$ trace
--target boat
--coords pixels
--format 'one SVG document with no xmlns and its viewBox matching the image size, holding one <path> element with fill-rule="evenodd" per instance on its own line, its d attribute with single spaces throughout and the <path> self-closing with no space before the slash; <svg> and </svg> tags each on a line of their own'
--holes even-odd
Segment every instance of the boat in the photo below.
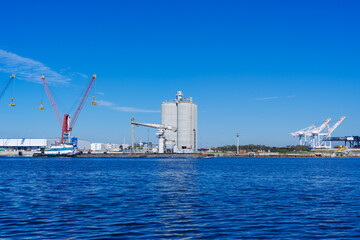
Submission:
<svg viewBox="0 0 360 240">
<path fill-rule="evenodd" d="M 72 142 L 70 143 L 62 143 L 55 145 L 51 145 L 50 148 L 46 148 L 44 151 L 43 155 L 46 156 L 74 156 L 78 154 L 79 152 Z"/>
</svg>

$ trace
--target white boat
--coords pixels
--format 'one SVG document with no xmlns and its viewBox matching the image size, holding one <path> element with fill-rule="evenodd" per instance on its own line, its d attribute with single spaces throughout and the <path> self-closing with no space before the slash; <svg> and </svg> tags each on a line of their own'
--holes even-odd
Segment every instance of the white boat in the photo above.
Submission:
<svg viewBox="0 0 360 240">
<path fill-rule="evenodd" d="M 45 149 L 44 151 L 44 155 L 47 156 L 57 156 L 61 155 L 70 156 L 76 155 L 78 152 L 76 146 L 75 148 L 73 143 L 62 143 L 58 145 L 51 145 L 50 148 Z"/>
</svg>

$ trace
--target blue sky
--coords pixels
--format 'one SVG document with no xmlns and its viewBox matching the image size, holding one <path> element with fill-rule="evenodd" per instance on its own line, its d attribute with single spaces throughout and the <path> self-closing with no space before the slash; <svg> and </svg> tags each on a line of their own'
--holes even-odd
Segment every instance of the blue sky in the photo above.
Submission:
<svg viewBox="0 0 360 240">
<path fill-rule="evenodd" d="M 241 144 L 249 143 L 281 146 L 298 143 L 288 133 L 324 121 L 330 116 L 335 121 L 345 114 L 346 119 L 333 135 L 360 135 L 360 114 L 357 110 L 357 103 L 360 87 L 360 32 L 359 1 L 75 1 L 7 1 L 0 4 L 0 85 L 4 83 L 12 73 L 16 74 L 14 93 L 17 107 L 11 109 L 8 105 L 12 90 L 8 91 L 0 101 L 0 138 L 28 137 L 39 138 L 60 136 L 60 129 L 40 81 L 41 74 L 46 76 L 61 113 L 67 113 L 79 97 L 93 74 L 97 74 L 97 80 L 93 93 L 102 106 L 92 107 L 89 98 L 73 131 L 76 136 L 96 142 L 123 142 L 124 137 L 130 142 L 130 119 L 132 115 L 140 122 L 160 123 L 160 105 L 162 101 L 174 98 L 177 91 L 182 90 L 185 96 L 192 96 L 199 108 L 199 144 L 204 147 L 236 143 L 235 133 L 242 132 Z M 147 139 L 147 129 L 136 127 L 136 141 Z M 37 110 L 42 99 L 45 105 L 45 111 Z M 151 130 L 151 140 L 156 141 L 155 131 Z"/>
</svg>

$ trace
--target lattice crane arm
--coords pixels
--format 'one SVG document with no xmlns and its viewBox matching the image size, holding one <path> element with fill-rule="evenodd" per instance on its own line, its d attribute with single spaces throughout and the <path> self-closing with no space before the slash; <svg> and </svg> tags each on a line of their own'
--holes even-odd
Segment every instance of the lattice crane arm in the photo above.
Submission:
<svg viewBox="0 0 360 240">
<path fill-rule="evenodd" d="M 96 75 L 94 74 L 86 90 L 76 111 L 72 119 L 71 118 L 70 126 L 70 130 L 72 130 L 74 126 L 75 125 L 81 111 L 84 105 L 92 87 L 95 81 L 96 77 Z"/>
<path fill-rule="evenodd" d="M 62 128 L 63 122 L 62 124 L 62 119 L 56 104 L 51 93 L 47 83 L 44 76 L 41 77 L 41 78 L 43 82 L 45 88 L 46 94 L 49 100 L 55 114 L 59 123 L 61 128 Z"/>
</svg>

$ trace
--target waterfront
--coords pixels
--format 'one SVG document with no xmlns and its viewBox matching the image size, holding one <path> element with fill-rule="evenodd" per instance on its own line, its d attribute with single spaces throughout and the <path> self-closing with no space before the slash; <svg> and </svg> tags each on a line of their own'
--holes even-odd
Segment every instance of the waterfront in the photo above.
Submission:
<svg viewBox="0 0 360 240">
<path fill-rule="evenodd" d="M 5 238 L 36 238 L 40 239 L 79 238 L 133 238 L 152 239 L 157 238 L 176 239 L 193 238 L 197 239 L 210 238 L 215 239 L 224 238 L 287 239 L 291 238 L 328 239 L 354 239 L 360 237 L 360 158 L 354 158 L 222 158 L 200 159 L 131 159 L 93 158 L 89 159 L 75 158 L 11 158 L 0 158 L 0 237 Z"/>
</svg>

